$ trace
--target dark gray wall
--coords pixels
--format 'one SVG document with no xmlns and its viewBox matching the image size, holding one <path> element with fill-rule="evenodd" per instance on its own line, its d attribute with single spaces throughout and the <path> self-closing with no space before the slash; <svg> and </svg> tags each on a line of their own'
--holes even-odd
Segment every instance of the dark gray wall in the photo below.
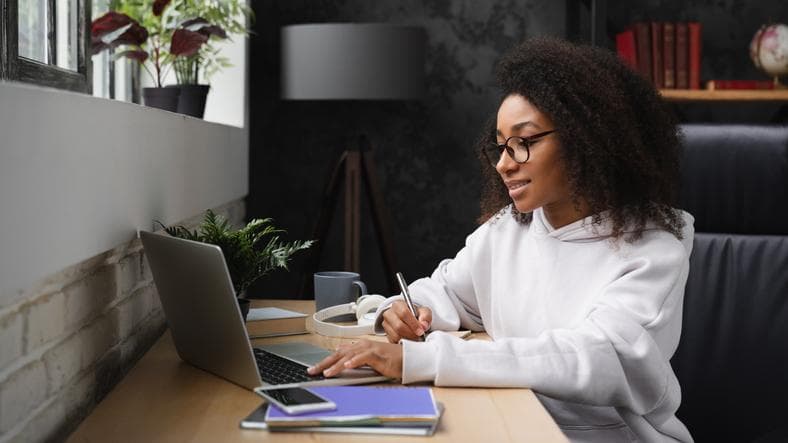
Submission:
<svg viewBox="0 0 788 443">
<path fill-rule="evenodd" d="M 397 258 L 404 276 L 412 280 L 430 273 L 441 259 L 453 256 L 477 224 L 479 166 L 471 147 L 485 118 L 495 110 L 498 98 L 492 83 L 492 68 L 502 52 L 529 36 L 545 34 L 564 35 L 563 3 L 545 0 L 437 1 L 408 0 L 302 1 L 257 1 L 252 2 L 257 15 L 256 32 L 250 43 L 251 58 L 251 156 L 249 216 L 273 216 L 279 225 L 288 229 L 290 238 L 309 238 L 321 203 L 321 192 L 330 169 L 344 147 L 344 137 L 366 133 L 374 148 L 374 156 L 391 220 Z M 383 22 L 422 26 L 427 32 L 427 96 L 420 102 L 291 102 L 279 100 L 279 27 L 289 24 L 319 22 Z M 362 240 L 362 273 L 371 291 L 389 295 L 373 231 L 366 218 Z M 252 290 L 250 295 L 292 297 L 298 293 L 302 260 L 295 260 L 292 273 L 276 273 Z M 335 216 L 329 241 L 324 247 L 320 270 L 342 269 L 342 222 Z"/>
</svg>

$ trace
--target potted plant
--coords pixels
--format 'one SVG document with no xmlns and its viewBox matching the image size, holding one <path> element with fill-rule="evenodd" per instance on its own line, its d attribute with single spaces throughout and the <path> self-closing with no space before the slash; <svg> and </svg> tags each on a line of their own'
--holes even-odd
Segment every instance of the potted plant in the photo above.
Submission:
<svg viewBox="0 0 788 443">
<path fill-rule="evenodd" d="M 199 226 L 193 231 L 181 225 L 168 227 L 157 221 L 170 236 L 218 245 L 222 250 L 241 309 L 245 319 L 249 308 L 249 300 L 245 298 L 245 292 L 251 284 L 275 269 L 282 268 L 287 269 L 287 263 L 296 252 L 309 248 L 313 244 L 312 240 L 287 242 L 280 239 L 279 234 L 286 232 L 275 227 L 271 218 L 253 219 L 245 226 L 237 230 L 232 229 L 227 219 L 208 210 Z"/>
<path fill-rule="evenodd" d="M 227 37 L 221 28 L 200 17 L 184 18 L 182 14 L 170 7 L 171 0 L 113 0 L 110 4 L 110 11 L 93 21 L 91 27 L 92 54 L 96 54 L 104 50 L 113 50 L 122 46 L 125 50 L 115 54 L 115 58 L 125 57 L 138 61 L 155 82 L 155 87 L 142 89 L 146 105 L 177 112 L 180 88 L 163 88 L 163 80 L 179 57 L 188 57 L 197 52 L 212 35 Z"/>
<path fill-rule="evenodd" d="M 253 12 L 244 0 L 224 0 L 220 1 L 202 0 L 173 0 L 171 9 L 177 12 L 180 17 L 186 19 L 181 26 L 185 29 L 177 31 L 173 36 L 172 53 L 177 56 L 173 61 L 173 67 L 176 77 L 177 85 L 168 86 L 180 89 L 178 112 L 201 118 L 203 117 L 207 95 L 209 91 L 211 77 L 222 69 L 232 66 L 228 58 L 220 55 L 220 49 L 214 44 L 219 40 L 229 39 L 233 35 L 245 36 L 249 34 L 246 19 L 253 19 Z M 176 40 L 184 42 L 176 48 Z"/>
</svg>

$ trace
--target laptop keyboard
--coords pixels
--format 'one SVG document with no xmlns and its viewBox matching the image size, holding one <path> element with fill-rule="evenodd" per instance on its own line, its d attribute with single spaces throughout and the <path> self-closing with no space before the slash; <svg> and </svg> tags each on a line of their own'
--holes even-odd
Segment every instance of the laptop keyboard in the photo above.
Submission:
<svg viewBox="0 0 788 443">
<path fill-rule="evenodd" d="M 309 381 L 321 380 L 325 378 L 323 375 L 311 376 L 306 372 L 307 366 L 300 364 L 258 348 L 253 348 L 255 358 L 262 380 L 267 383 L 274 385 L 304 382 Z"/>
</svg>

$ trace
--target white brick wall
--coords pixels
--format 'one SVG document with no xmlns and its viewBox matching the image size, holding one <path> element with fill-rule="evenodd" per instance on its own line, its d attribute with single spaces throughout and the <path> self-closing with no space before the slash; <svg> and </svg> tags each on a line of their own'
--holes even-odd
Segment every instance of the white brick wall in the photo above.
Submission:
<svg viewBox="0 0 788 443">
<path fill-rule="evenodd" d="M 47 351 L 43 356 L 43 360 L 46 368 L 47 376 L 49 380 L 49 394 L 51 395 L 56 393 L 69 383 L 82 369 L 82 336 L 78 334 L 73 334 L 66 339 Z"/>
<path fill-rule="evenodd" d="M 0 309 L 0 443 L 15 441 L 33 442 L 65 438 L 122 377 L 160 335 L 165 326 L 165 320 L 140 240 L 133 241 L 69 267 L 36 283 L 24 300 Z M 236 201 L 215 210 L 237 225 L 242 222 L 244 211 L 243 201 Z M 191 226 L 201 219 L 201 214 L 183 223 Z"/>
<path fill-rule="evenodd" d="M 67 404 L 58 398 L 53 398 L 36 410 L 27 425 L 20 427 L 20 431 L 14 438 L 21 442 L 35 442 L 47 440 L 51 440 L 53 435 L 58 435 L 58 431 L 66 420 L 67 414 Z"/>
<path fill-rule="evenodd" d="M 6 315 L 0 315 L 0 370 L 15 360 L 22 355 L 23 347 L 23 330 L 24 316 L 20 315 L 16 312 L 7 312 Z"/>
<path fill-rule="evenodd" d="M 119 297 L 123 298 L 131 294 L 131 292 L 141 284 L 144 285 L 150 277 L 146 279 L 142 272 L 143 254 L 134 254 L 125 257 L 119 262 L 116 268 L 117 272 L 118 293 Z"/>
<path fill-rule="evenodd" d="M 84 279 L 76 282 L 64 289 L 65 299 L 66 324 L 68 328 L 73 329 L 78 327 L 93 317 L 101 313 L 114 299 L 116 295 L 115 265 L 105 265 Z"/>
<path fill-rule="evenodd" d="M 35 361 L 17 370 L 0 388 L 0 410 L 3 414 L 0 418 L 0 432 L 4 433 L 24 419 L 27 414 L 46 399 L 48 382 L 44 363 Z"/>
<path fill-rule="evenodd" d="M 27 314 L 26 329 L 25 333 L 27 349 L 35 349 L 47 342 L 61 335 L 65 328 L 65 320 L 63 313 L 65 310 L 65 295 L 60 292 L 43 296 L 34 303 L 27 307 Z"/>
</svg>

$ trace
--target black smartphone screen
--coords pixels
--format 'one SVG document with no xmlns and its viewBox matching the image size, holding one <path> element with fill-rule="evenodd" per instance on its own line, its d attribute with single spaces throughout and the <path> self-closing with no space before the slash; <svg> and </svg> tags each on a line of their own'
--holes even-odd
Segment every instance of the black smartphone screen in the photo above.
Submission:
<svg viewBox="0 0 788 443">
<path fill-rule="evenodd" d="M 283 388 L 281 389 L 277 389 L 265 390 L 264 392 L 284 405 L 289 406 L 293 406 L 318 403 L 325 403 L 324 399 L 303 388 Z"/>
</svg>

